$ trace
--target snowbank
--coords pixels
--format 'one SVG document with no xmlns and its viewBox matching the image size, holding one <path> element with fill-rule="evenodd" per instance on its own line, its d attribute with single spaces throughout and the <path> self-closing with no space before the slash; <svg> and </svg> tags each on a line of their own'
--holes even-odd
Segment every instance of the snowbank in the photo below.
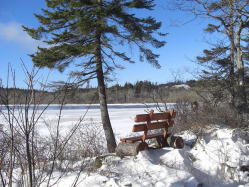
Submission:
<svg viewBox="0 0 249 187">
<path fill-rule="evenodd" d="M 126 157 L 122 159 L 116 156 L 109 156 L 102 160 L 103 165 L 94 172 L 85 173 L 81 175 L 82 182 L 78 186 L 108 187 L 106 186 L 119 187 L 142 187 L 146 186 L 167 187 L 195 187 L 200 186 L 207 187 L 211 186 L 216 187 L 220 186 L 229 187 L 233 187 L 238 186 L 242 187 L 249 186 L 248 179 L 248 171 L 244 172 L 240 171 L 240 166 L 245 165 L 249 165 L 249 155 L 248 144 L 243 140 L 239 138 L 233 138 L 238 136 L 242 132 L 229 129 L 221 129 L 215 128 L 204 134 L 200 144 L 190 150 L 190 144 L 197 138 L 191 133 L 186 131 L 181 134 L 181 136 L 185 141 L 185 147 L 182 149 L 164 148 L 160 149 L 152 149 L 140 152 L 136 157 Z M 63 178 L 58 186 L 70 186 L 75 176 L 73 175 L 69 175 Z"/>
</svg>

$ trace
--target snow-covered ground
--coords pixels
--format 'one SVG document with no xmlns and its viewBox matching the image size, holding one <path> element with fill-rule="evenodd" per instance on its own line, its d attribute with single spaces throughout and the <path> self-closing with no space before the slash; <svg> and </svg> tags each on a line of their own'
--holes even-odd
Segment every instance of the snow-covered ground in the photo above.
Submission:
<svg viewBox="0 0 249 187">
<path fill-rule="evenodd" d="M 243 141 L 239 139 L 233 139 L 233 130 L 213 128 L 213 130 L 205 134 L 201 144 L 191 150 L 189 145 L 196 137 L 189 132 L 184 132 L 181 135 L 185 141 L 185 147 L 182 149 L 164 148 L 158 149 L 153 149 L 142 151 L 135 157 L 126 157 L 122 159 L 115 156 L 109 156 L 103 159 L 103 165 L 94 172 L 82 174 L 80 177 L 81 182 L 78 186 L 113 186 L 111 187 L 120 186 L 141 187 L 145 186 L 168 187 L 196 187 L 202 186 L 208 187 L 212 186 L 216 187 L 225 186 L 223 187 L 249 186 L 248 176 L 248 172 L 239 171 L 240 166 L 249 164 L 249 155 L 248 145 L 243 143 Z M 58 186 L 70 186 L 76 176 L 68 174 L 67 176 L 63 178 Z"/>
<path fill-rule="evenodd" d="M 126 157 L 122 159 L 114 155 L 103 157 L 101 167 L 92 171 L 82 172 L 78 181 L 78 186 L 88 187 L 93 186 L 104 186 L 141 187 L 146 186 L 167 187 L 193 187 L 226 186 L 230 187 L 241 186 L 249 186 L 248 171 L 244 172 L 240 171 L 240 166 L 249 165 L 249 143 L 245 136 L 242 135 L 241 132 L 235 129 L 230 129 L 214 126 L 206 130 L 201 141 L 195 148 L 190 149 L 191 143 L 195 140 L 196 136 L 188 131 L 183 132 L 179 134 L 185 141 L 185 145 L 183 149 L 164 148 L 158 149 L 153 149 L 142 151 L 135 157 Z M 145 113 L 145 109 L 144 105 L 131 105 L 109 105 L 109 112 L 112 125 L 115 133 L 119 138 L 131 133 L 134 122 L 135 115 Z M 63 110 L 61 125 L 66 127 L 74 123 L 85 113 L 86 109 L 74 109 Z M 47 110 L 39 122 L 40 132 L 46 133 L 47 129 L 44 124 L 44 120 L 51 123 L 56 123 L 59 110 Z M 61 178 L 57 186 L 64 187 L 71 186 L 77 174 L 69 172 Z M 91 119 L 97 122 L 100 121 L 100 115 L 98 107 L 93 107 L 87 113 L 83 122 L 87 122 Z M 73 163 L 76 169 L 81 163 L 79 162 Z M 94 160 L 89 159 L 89 163 L 94 162 Z M 149 107 L 153 108 L 153 104 Z M 55 172 L 55 180 L 57 180 Z"/>
</svg>

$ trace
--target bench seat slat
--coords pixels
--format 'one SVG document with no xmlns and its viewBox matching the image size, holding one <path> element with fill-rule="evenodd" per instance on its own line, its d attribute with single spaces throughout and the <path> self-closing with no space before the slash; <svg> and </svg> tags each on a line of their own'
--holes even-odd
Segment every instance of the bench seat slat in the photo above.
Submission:
<svg viewBox="0 0 249 187">
<path fill-rule="evenodd" d="M 120 141 L 124 142 L 133 143 L 137 141 L 142 141 L 142 136 L 135 136 L 137 137 L 133 137 L 120 139 Z M 163 133 L 158 133 L 154 134 L 151 134 L 146 136 L 146 139 L 150 139 L 160 137 L 164 137 Z"/>
</svg>

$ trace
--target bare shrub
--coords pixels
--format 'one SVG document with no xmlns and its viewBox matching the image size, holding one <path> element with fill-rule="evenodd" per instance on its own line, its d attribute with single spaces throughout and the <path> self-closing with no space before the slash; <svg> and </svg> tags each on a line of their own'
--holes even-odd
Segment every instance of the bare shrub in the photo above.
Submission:
<svg viewBox="0 0 249 187">
<path fill-rule="evenodd" d="M 67 153 L 73 153 L 74 151 L 73 157 L 78 160 L 83 159 L 89 157 L 97 156 L 101 155 L 105 153 L 108 153 L 106 145 L 106 141 L 104 135 L 104 131 L 101 123 L 99 122 L 95 122 L 91 119 L 92 120 L 82 123 L 77 129 L 77 130 L 74 135 L 70 140 L 69 143 L 65 149 Z"/>
<path fill-rule="evenodd" d="M 81 150 L 80 154 L 72 140 L 71 140 L 77 132 L 83 132 L 82 136 L 86 139 L 78 140 L 84 147 L 86 142 L 90 146 L 95 145 L 95 149 L 85 149 L 85 153 L 89 153 L 90 150 L 100 150 L 100 144 L 96 145 L 98 139 L 94 139 L 99 132 L 88 129 L 90 134 L 88 138 L 85 130 L 77 131 L 81 124 L 89 108 L 87 110 L 85 114 L 79 118 L 77 122 L 66 132 L 61 134 L 61 128 L 62 110 L 66 103 L 66 98 L 68 95 L 67 88 L 57 92 L 51 100 L 44 107 L 40 107 L 41 101 L 44 97 L 43 93 L 46 93 L 46 83 L 43 83 L 37 95 L 35 92 L 34 85 L 39 82 L 35 78 L 37 71 L 33 68 L 31 72 L 28 71 L 23 63 L 24 72 L 26 72 L 26 78 L 27 89 L 21 94 L 25 94 L 25 101 L 23 104 L 23 95 L 20 96 L 15 85 L 14 71 L 11 70 L 13 86 L 10 93 L 8 78 L 7 88 L 3 89 L 0 94 L 0 98 L 2 105 L 1 111 L 0 142 L 0 180 L 1 186 L 12 186 L 15 184 L 19 186 L 38 186 L 46 184 L 48 186 L 52 186 L 58 182 L 63 175 L 75 168 L 70 166 L 70 160 L 75 160 L 77 155 L 84 155 Z M 47 124 L 49 134 L 40 133 L 39 122 L 43 114 L 47 109 L 59 96 L 60 95 L 59 101 L 61 102 L 59 111 L 57 115 L 57 122 L 54 124 Z M 79 176 L 88 163 L 84 161 L 77 163 L 79 169 L 75 170 L 76 176 L 73 186 L 77 184 Z M 60 173 L 55 175 L 55 171 Z M 93 145 L 89 143 L 94 141 Z M 100 128 L 95 127 L 99 130 Z"/>
<path fill-rule="evenodd" d="M 229 107 L 229 105 L 225 103 L 220 103 L 214 106 L 212 102 L 208 102 L 198 103 L 198 107 L 194 109 L 191 106 L 192 101 L 185 97 L 186 98 L 180 99 L 179 98 L 176 104 L 175 109 L 177 112 L 177 114 L 174 127 L 173 126 L 172 130 L 177 133 L 181 131 L 187 130 L 191 130 L 194 134 L 198 135 L 203 132 L 207 126 L 212 125 L 219 125 L 231 127 L 239 127 L 239 113 L 237 109 Z"/>
</svg>

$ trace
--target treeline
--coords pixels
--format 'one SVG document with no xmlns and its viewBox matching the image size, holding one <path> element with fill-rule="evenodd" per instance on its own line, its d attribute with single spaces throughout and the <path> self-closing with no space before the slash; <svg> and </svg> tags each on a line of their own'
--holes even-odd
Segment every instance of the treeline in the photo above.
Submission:
<svg viewBox="0 0 249 187">
<path fill-rule="evenodd" d="M 148 81 L 138 81 L 133 84 L 128 82 L 123 85 L 117 84 L 106 88 L 107 96 L 107 101 L 109 104 L 114 103 L 148 103 L 162 100 L 166 102 L 176 102 L 177 98 L 185 96 L 191 92 L 191 91 L 182 87 L 174 87 L 174 86 L 183 84 L 192 87 L 198 85 L 198 81 L 192 80 L 184 82 L 180 81 L 176 82 L 171 82 L 164 84 L 159 84 Z M 5 89 L 7 88 L 0 88 L 1 99 L 0 101 L 2 105 L 7 103 L 11 104 L 18 103 L 25 103 L 26 96 L 32 94 L 34 98 L 32 102 L 37 102 L 35 98 L 41 98 L 39 101 L 40 104 L 48 104 L 48 102 L 52 101 L 52 104 L 60 104 L 63 99 L 66 98 L 66 103 L 77 104 L 98 103 L 99 101 L 97 92 L 97 88 L 88 87 L 86 88 L 69 87 L 67 88 L 59 89 L 53 92 L 49 91 L 42 91 L 38 90 L 28 91 L 23 89 L 13 88 Z"/>
<path fill-rule="evenodd" d="M 129 83 L 125 83 L 124 87 L 118 84 L 117 84 L 107 89 L 107 97 L 108 103 L 143 103 L 141 102 L 149 103 L 162 100 L 164 101 L 171 102 L 176 102 L 176 97 L 174 97 L 178 95 L 180 97 L 187 94 L 188 90 L 182 87 L 177 88 L 173 86 L 177 85 L 181 85 L 183 84 L 188 86 L 192 86 L 194 85 L 196 81 L 192 80 L 192 82 L 190 81 L 184 82 L 180 81 L 176 82 L 170 82 L 166 84 L 159 84 L 148 81 L 138 81 L 133 84 Z"/>
</svg>

